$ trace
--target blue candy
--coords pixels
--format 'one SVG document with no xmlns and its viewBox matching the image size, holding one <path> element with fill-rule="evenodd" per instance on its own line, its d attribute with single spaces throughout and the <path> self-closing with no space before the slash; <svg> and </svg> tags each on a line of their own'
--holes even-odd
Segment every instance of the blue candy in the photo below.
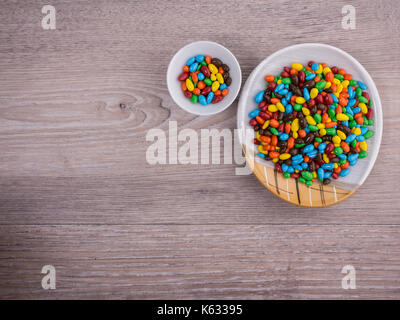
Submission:
<svg viewBox="0 0 400 320">
<path fill-rule="evenodd" d="M 207 104 L 210 104 L 212 101 L 214 97 L 214 92 L 211 91 L 208 95 L 207 98 Z"/>
<path fill-rule="evenodd" d="M 357 82 L 359 87 L 363 90 L 366 90 L 367 88 L 367 87 L 363 82 L 359 81 Z"/>
<path fill-rule="evenodd" d="M 205 59 L 204 55 L 200 55 L 200 54 L 196 56 L 195 59 L 198 63 L 200 63 Z"/>
<path fill-rule="evenodd" d="M 335 95 L 331 93 L 330 95 L 332 96 L 334 103 L 338 103 L 339 101 L 337 97 Z"/>
<path fill-rule="evenodd" d="M 286 89 L 282 89 L 284 90 L 281 90 L 277 93 L 281 95 L 286 95 L 289 91 Z"/>
<path fill-rule="evenodd" d="M 227 88 L 227 86 L 224 82 L 223 84 L 221 84 L 219 88 L 221 91 Z"/>
<path fill-rule="evenodd" d="M 301 165 L 302 169 L 308 169 L 308 164 L 305 162 L 301 163 Z"/>
<path fill-rule="evenodd" d="M 283 89 L 284 89 L 284 84 L 282 83 L 280 84 L 276 87 L 274 91 L 277 92 L 278 92 Z"/>
<path fill-rule="evenodd" d="M 339 159 L 346 160 L 347 158 L 346 154 L 342 153 L 343 154 L 339 154 L 338 157 Z"/>
<path fill-rule="evenodd" d="M 279 140 L 285 141 L 289 139 L 289 135 L 286 133 L 282 133 L 279 138 L 281 139 Z"/>
<path fill-rule="evenodd" d="M 258 155 L 258 156 L 262 158 L 265 158 L 266 156 L 266 155 L 260 152 L 256 154 Z"/>
<path fill-rule="evenodd" d="M 281 165 L 281 167 L 283 172 L 287 172 L 287 171 L 289 167 L 289 166 L 284 163 Z"/>
<path fill-rule="evenodd" d="M 354 134 L 349 134 L 351 135 L 347 136 L 346 141 L 345 139 L 346 143 L 351 143 L 356 137 L 356 135 Z"/>
<path fill-rule="evenodd" d="M 346 176 L 350 173 L 350 169 L 348 168 L 346 169 L 340 170 L 342 171 L 338 174 L 342 177 L 345 177 Z"/>
<path fill-rule="evenodd" d="M 191 57 L 187 62 L 186 65 L 188 66 L 192 65 L 195 61 L 195 57 Z"/>
<path fill-rule="evenodd" d="M 304 78 L 307 80 L 311 80 L 315 78 L 316 74 L 315 73 L 311 73 Z"/>
<path fill-rule="evenodd" d="M 356 138 L 356 140 L 361 142 L 365 140 L 365 137 L 362 135 L 358 135 Z"/>
<path fill-rule="evenodd" d="M 317 170 L 317 174 L 320 181 L 323 181 L 324 177 L 324 171 L 321 167 Z"/>
<path fill-rule="evenodd" d="M 303 90 L 303 94 L 304 100 L 305 98 L 308 102 L 311 98 L 309 92 L 307 88 L 304 88 Z"/>
<path fill-rule="evenodd" d="M 328 171 L 324 172 L 324 179 L 327 179 L 331 177 L 332 176 L 332 172 L 331 171 Z"/>
<path fill-rule="evenodd" d="M 322 153 L 323 153 L 327 145 L 325 142 L 323 142 L 318 145 L 318 150 Z"/>
<path fill-rule="evenodd" d="M 203 73 L 200 72 L 196 75 L 198 76 L 198 80 L 201 81 L 205 79 L 205 77 Z"/>
<path fill-rule="evenodd" d="M 207 101 L 205 97 L 203 96 L 205 95 L 199 95 L 198 99 L 201 104 L 203 105 L 207 105 Z"/>
<path fill-rule="evenodd" d="M 368 130 L 368 128 L 366 127 L 361 127 L 361 135 L 364 135 Z"/>
<path fill-rule="evenodd" d="M 297 164 L 293 164 L 294 169 L 298 170 L 299 171 L 303 170 L 303 167 L 301 165 Z"/>
<path fill-rule="evenodd" d="M 257 104 L 261 102 L 263 99 L 264 93 L 263 89 L 262 91 L 258 92 L 255 97 L 254 100 Z"/>
<path fill-rule="evenodd" d="M 321 166 L 324 170 L 333 170 L 334 168 L 334 164 L 332 163 L 326 163 Z"/>
<path fill-rule="evenodd" d="M 356 101 L 355 99 L 350 99 L 347 105 L 347 106 L 352 107 L 355 105 Z"/>
<path fill-rule="evenodd" d="M 352 110 L 354 114 L 361 112 L 361 108 L 360 107 L 356 107 Z"/>
<path fill-rule="evenodd" d="M 285 114 L 292 113 L 293 111 L 293 106 L 291 104 L 287 104 L 285 107 Z"/>
<path fill-rule="evenodd" d="M 316 63 L 313 63 L 311 67 L 311 68 L 313 71 L 317 71 L 319 67 L 320 66 Z"/>
<path fill-rule="evenodd" d="M 303 148 L 303 152 L 306 153 L 308 153 L 314 150 L 315 146 L 314 148 L 314 145 L 310 144 L 308 145 Z"/>
<path fill-rule="evenodd" d="M 251 118 L 254 118 L 259 115 L 259 114 L 261 110 L 262 109 L 256 109 L 252 111 L 247 115 Z"/>
<path fill-rule="evenodd" d="M 191 72 L 195 72 L 197 69 L 199 64 L 196 62 L 194 62 L 194 63 L 190 65 L 189 71 Z"/>
<path fill-rule="evenodd" d="M 290 165 L 287 171 L 289 173 L 294 173 L 295 169 L 294 171 L 294 168 L 291 166 Z"/>
</svg>

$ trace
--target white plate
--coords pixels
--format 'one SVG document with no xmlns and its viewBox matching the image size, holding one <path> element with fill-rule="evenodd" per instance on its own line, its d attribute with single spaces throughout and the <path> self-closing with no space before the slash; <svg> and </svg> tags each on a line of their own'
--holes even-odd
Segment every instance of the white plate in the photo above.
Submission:
<svg viewBox="0 0 400 320">
<path fill-rule="evenodd" d="M 368 156 L 363 159 L 359 159 L 355 166 L 351 167 L 351 171 L 348 176 L 333 180 L 332 185 L 337 185 L 344 189 L 351 190 L 357 189 L 365 180 L 369 174 L 376 160 L 379 150 L 381 141 L 383 125 L 382 120 L 382 109 L 381 102 L 378 91 L 370 75 L 360 63 L 350 55 L 342 50 L 328 45 L 315 43 L 309 43 L 291 46 L 284 48 L 274 53 L 261 62 L 252 72 L 245 84 L 241 94 L 238 107 L 237 120 L 238 128 L 243 130 L 252 128 L 249 124 L 248 113 L 258 107 L 254 100 L 254 96 L 260 91 L 265 89 L 265 75 L 270 74 L 275 75 L 279 74 L 284 66 L 289 66 L 294 62 L 299 62 L 305 65 L 311 60 L 321 63 L 324 62 L 329 66 L 335 66 L 346 69 L 347 72 L 353 75 L 353 79 L 360 80 L 367 85 L 368 89 L 366 90 L 372 100 L 374 113 L 373 118 L 374 124 L 371 128 L 375 133 L 373 137 L 368 140 Z M 241 136 L 241 143 L 245 150 L 249 150 L 255 153 L 255 146 L 251 138 Z M 274 163 L 262 159 L 256 156 L 254 161 L 272 168 Z"/>
<path fill-rule="evenodd" d="M 169 92 L 175 103 L 184 110 L 193 114 L 200 115 L 211 115 L 221 112 L 230 106 L 236 98 L 239 92 L 241 86 L 242 76 L 240 66 L 236 58 L 228 49 L 217 43 L 209 41 L 197 41 L 189 44 L 180 49 L 174 56 L 170 62 L 167 73 L 167 83 Z M 228 65 L 230 69 L 229 73 L 232 80 L 232 84 L 228 87 L 229 92 L 221 102 L 204 106 L 199 103 L 193 104 L 190 99 L 185 97 L 181 88 L 181 83 L 178 79 L 178 76 L 183 72 L 182 69 L 188 59 L 199 54 L 209 55 L 214 58 L 218 58 L 224 63 Z"/>
</svg>

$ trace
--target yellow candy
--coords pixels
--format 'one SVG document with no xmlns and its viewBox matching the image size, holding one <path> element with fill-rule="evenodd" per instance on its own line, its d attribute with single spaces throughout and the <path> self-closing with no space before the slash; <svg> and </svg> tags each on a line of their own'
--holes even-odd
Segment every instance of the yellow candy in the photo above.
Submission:
<svg viewBox="0 0 400 320">
<path fill-rule="evenodd" d="M 260 140 L 260 135 L 258 130 L 256 133 L 256 139 L 259 140 Z"/>
<path fill-rule="evenodd" d="M 305 118 L 308 123 L 308 124 L 312 125 L 316 125 L 316 121 L 315 120 L 312 116 L 308 115 L 305 117 Z"/>
<path fill-rule="evenodd" d="M 303 65 L 299 63 L 293 63 L 292 66 L 292 68 L 298 71 L 301 71 L 303 69 Z"/>
<path fill-rule="evenodd" d="M 292 155 L 288 153 L 284 153 L 280 155 L 279 158 L 281 160 L 286 160 L 290 158 L 291 156 Z"/>
<path fill-rule="evenodd" d="M 336 119 L 340 121 L 348 121 L 349 119 L 350 118 L 346 115 L 342 113 L 340 113 L 336 115 Z"/>
<path fill-rule="evenodd" d="M 310 95 L 311 99 L 313 99 L 317 97 L 319 92 L 317 88 L 313 88 L 312 90 L 311 88 Z"/>
<path fill-rule="evenodd" d="M 307 108 L 303 107 L 302 110 L 303 114 L 306 116 L 310 115 L 310 110 Z"/>
<path fill-rule="evenodd" d="M 355 127 L 351 130 L 354 131 L 352 133 L 358 136 L 359 135 L 361 134 L 361 129 L 359 127 Z"/>
<path fill-rule="evenodd" d="M 314 72 L 317 74 L 321 74 L 323 70 L 323 68 L 321 64 L 319 64 L 319 67 L 317 71 Z"/>
<path fill-rule="evenodd" d="M 189 91 L 193 91 L 194 89 L 194 85 L 192 81 L 188 78 L 186 80 L 186 86 L 188 90 Z"/>
<path fill-rule="evenodd" d="M 278 102 L 276 105 L 279 111 L 284 112 L 285 112 L 285 108 L 282 103 Z"/>
<path fill-rule="evenodd" d="M 211 73 L 214 74 L 218 73 L 218 68 L 213 64 L 209 64 L 208 67 Z"/>
<path fill-rule="evenodd" d="M 367 114 L 368 113 L 368 109 L 365 103 L 359 103 L 358 105 L 360 108 L 363 114 Z"/>
<path fill-rule="evenodd" d="M 335 85 L 339 85 L 341 83 L 339 79 L 335 78 L 334 77 L 333 82 Z"/>
<path fill-rule="evenodd" d="M 217 79 L 215 74 L 211 74 L 210 78 L 212 82 L 213 81 L 216 81 Z"/>
<path fill-rule="evenodd" d="M 327 134 L 326 129 L 321 129 L 319 130 L 320 136 L 325 136 Z"/>
<path fill-rule="evenodd" d="M 325 67 L 323 70 L 323 74 L 325 75 L 329 72 L 331 72 L 331 69 L 329 67 Z"/>
<path fill-rule="evenodd" d="M 266 129 L 269 125 L 269 122 L 271 121 L 268 120 L 264 122 L 262 129 Z"/>
<path fill-rule="evenodd" d="M 361 141 L 359 147 L 360 145 L 360 149 L 364 151 L 367 151 L 368 147 L 367 143 L 364 139 L 364 141 Z"/>
<path fill-rule="evenodd" d="M 324 89 L 326 89 L 330 88 L 332 83 L 328 81 L 327 81 L 325 86 Z"/>
<path fill-rule="evenodd" d="M 325 128 L 325 124 L 321 123 L 318 123 L 317 125 L 318 129 L 324 129 Z"/>
<path fill-rule="evenodd" d="M 275 112 L 279 110 L 278 109 L 276 105 L 272 104 L 268 106 L 268 110 L 271 112 Z"/>
<path fill-rule="evenodd" d="M 296 173 L 300 172 L 298 171 L 300 170 L 295 170 Z"/>
<path fill-rule="evenodd" d="M 336 144 L 340 145 L 341 139 L 338 135 L 337 135 L 333 137 L 332 140 L 333 143 Z"/>
<path fill-rule="evenodd" d="M 307 101 L 302 97 L 297 97 L 295 101 L 296 101 L 297 104 L 303 104 Z"/>
<path fill-rule="evenodd" d="M 341 140 L 345 140 L 347 138 L 346 134 L 342 131 L 341 130 L 337 130 L 336 132 L 338 136 L 339 136 Z"/>
<path fill-rule="evenodd" d="M 323 159 L 325 163 L 329 163 L 330 161 L 327 155 L 324 153 L 323 155 Z"/>
<path fill-rule="evenodd" d="M 314 178 L 317 178 L 317 174 L 316 171 L 313 171 L 312 173 Z"/>
<path fill-rule="evenodd" d="M 291 131 L 293 132 L 297 132 L 299 129 L 299 119 L 297 118 L 294 120 L 293 121 L 291 127 Z"/>
<path fill-rule="evenodd" d="M 342 84 L 338 84 L 337 87 L 336 93 L 340 94 L 343 89 L 343 88 Z"/>
<path fill-rule="evenodd" d="M 334 163 L 334 167 L 335 169 L 339 166 L 338 165 L 337 163 Z"/>
<path fill-rule="evenodd" d="M 271 160 L 275 163 L 279 161 L 279 158 L 274 158 Z"/>
<path fill-rule="evenodd" d="M 349 84 L 349 80 L 345 80 L 340 84 L 344 87 L 342 88 L 348 88 Z"/>
<path fill-rule="evenodd" d="M 222 75 L 223 74 L 217 73 L 216 76 L 217 81 L 221 84 L 225 83 L 224 82 L 224 79 Z"/>
<path fill-rule="evenodd" d="M 294 139 L 297 139 L 298 137 L 298 132 L 296 131 L 295 133 L 294 131 L 292 135 Z"/>
<path fill-rule="evenodd" d="M 259 145 L 258 147 L 258 151 L 264 154 L 268 154 L 268 151 L 265 151 L 262 146 L 263 145 Z"/>
<path fill-rule="evenodd" d="M 220 86 L 220 83 L 218 81 L 214 81 L 212 84 L 212 91 L 214 92 L 218 90 Z"/>
<path fill-rule="evenodd" d="M 281 79 L 277 81 L 277 83 L 278 85 L 282 83 L 282 80 Z"/>
</svg>

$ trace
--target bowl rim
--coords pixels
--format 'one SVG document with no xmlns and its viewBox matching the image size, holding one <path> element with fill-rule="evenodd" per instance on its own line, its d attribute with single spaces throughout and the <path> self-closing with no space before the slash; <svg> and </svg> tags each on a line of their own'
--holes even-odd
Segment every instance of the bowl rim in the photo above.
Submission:
<svg viewBox="0 0 400 320">
<path fill-rule="evenodd" d="M 236 57 L 229 49 L 222 45 L 216 42 L 207 40 L 199 40 L 201 41 L 196 41 L 189 43 L 185 45 L 176 52 L 173 56 L 170 61 L 167 69 L 166 78 L 167 86 L 169 94 L 175 103 L 183 110 L 189 113 L 201 116 L 205 116 L 217 114 L 225 110 L 233 104 L 237 97 L 240 91 L 242 82 L 242 74 L 241 67 Z M 224 108 L 215 110 L 210 108 L 210 112 L 202 113 L 198 113 L 195 111 L 191 111 L 187 109 L 178 102 L 175 98 L 174 94 L 172 94 L 172 89 L 168 80 L 168 76 L 173 68 L 172 63 L 177 55 L 181 53 L 186 50 L 192 46 L 200 44 L 206 44 L 214 46 L 219 47 L 224 50 L 231 55 L 238 69 L 239 77 L 238 81 L 239 85 L 236 93 L 232 95 L 232 101 L 225 106 Z"/>
<path fill-rule="evenodd" d="M 270 60 L 274 59 L 275 57 L 285 53 L 286 51 L 298 48 L 311 47 L 324 47 L 337 52 L 343 55 L 359 68 L 362 72 L 363 76 L 369 80 L 372 85 L 373 86 L 368 88 L 371 93 L 374 92 L 374 114 L 378 116 L 374 120 L 374 127 L 376 138 L 376 145 L 373 151 L 369 154 L 370 158 L 370 163 L 366 171 L 367 171 L 360 180 L 356 189 L 357 190 L 365 181 L 370 174 L 374 166 L 378 156 L 381 144 L 383 131 L 383 110 L 379 92 L 374 81 L 371 76 L 361 63 L 355 58 L 345 51 L 339 48 L 327 44 L 310 42 L 311 43 L 304 43 L 288 46 L 280 49 L 274 52 L 261 61 L 251 72 L 244 85 L 239 99 L 237 113 L 237 129 L 246 129 L 242 127 L 243 120 L 240 114 L 244 112 L 246 105 L 244 95 L 248 96 L 250 89 L 250 83 L 254 82 L 256 75 L 265 65 Z M 243 136 L 239 133 L 239 141 L 242 146 L 247 142 L 243 140 Z M 260 162 L 260 160 L 255 157 L 255 161 Z M 248 161 L 247 156 L 246 157 L 246 161 Z M 246 149 L 247 145 L 245 145 Z"/>
</svg>

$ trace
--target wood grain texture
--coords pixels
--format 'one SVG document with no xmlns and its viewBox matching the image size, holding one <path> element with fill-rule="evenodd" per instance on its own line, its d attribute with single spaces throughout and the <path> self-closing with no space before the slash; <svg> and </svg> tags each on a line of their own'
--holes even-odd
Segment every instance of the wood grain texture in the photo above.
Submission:
<svg viewBox="0 0 400 320">
<path fill-rule="evenodd" d="M 400 3 L 396 1 L 353 1 L 357 19 L 356 30 L 342 30 L 341 25 L 343 1 L 326 4 L 322 1 L 239 1 L 190 3 L 186 1 L 50 1 L 57 11 L 57 30 L 44 32 L 41 27 L 41 1 L 18 1 L 4 0 L 0 5 L 0 298 L 340 298 L 400 298 L 399 205 L 397 187 L 400 176 L 400 150 L 398 139 L 400 108 Z M 340 47 L 358 59 L 374 78 L 382 100 L 384 120 L 383 138 L 379 157 L 368 179 L 354 195 L 338 205 L 321 210 L 295 207 L 280 200 L 263 188 L 253 176 L 235 176 L 236 165 L 148 165 L 145 156 L 149 144 L 145 137 L 150 128 L 168 129 L 169 120 L 177 121 L 179 129 L 235 128 L 237 102 L 222 113 L 211 117 L 198 117 L 185 112 L 172 102 L 165 84 L 167 66 L 174 53 L 186 43 L 203 39 L 216 41 L 230 49 L 240 62 L 244 81 L 255 66 L 268 55 L 285 46 L 306 42 L 320 42 Z M 55 264 L 59 280 L 56 292 L 46 292 L 40 288 L 42 264 Z M 358 290 L 348 291 L 340 289 L 341 268 L 346 264 L 354 264 L 359 274 Z M 222 10 L 225 18 L 216 31 L 204 26 L 216 24 L 213 16 L 205 13 L 201 19 L 192 19 L 192 9 L 207 13 Z"/>
</svg>

